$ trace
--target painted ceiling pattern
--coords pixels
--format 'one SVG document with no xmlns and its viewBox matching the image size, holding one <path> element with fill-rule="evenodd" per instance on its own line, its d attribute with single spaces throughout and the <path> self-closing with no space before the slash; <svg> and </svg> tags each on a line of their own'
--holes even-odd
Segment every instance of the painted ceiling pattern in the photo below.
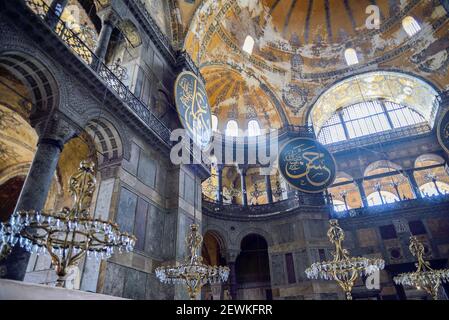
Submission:
<svg viewBox="0 0 449 320">
<path fill-rule="evenodd" d="M 307 123 L 309 111 L 322 94 L 342 79 L 355 74 L 376 70 L 399 70 L 424 78 L 441 90 L 447 90 L 449 57 L 449 23 L 445 10 L 439 0 L 424 1 L 420 0 L 343 0 L 339 1 L 325 0 L 214 0 L 192 1 L 178 0 L 178 7 L 180 12 L 179 19 L 185 34 L 184 47 L 199 64 L 206 81 L 206 85 L 213 112 L 224 120 L 237 115 L 244 122 L 247 107 L 255 108 L 262 126 L 268 125 L 279 127 L 289 124 L 299 125 Z M 413 16 L 420 24 L 422 31 L 414 37 L 409 37 L 402 27 L 402 19 L 408 15 Z M 371 4 L 380 8 L 380 24 L 378 29 L 367 29 L 366 22 L 369 16 L 366 11 Z M 352 66 L 345 64 L 344 51 L 348 48 L 355 48 L 360 63 Z M 251 55 L 241 50 L 248 34 L 256 41 Z M 265 121 L 267 114 L 270 122 Z"/>
</svg>

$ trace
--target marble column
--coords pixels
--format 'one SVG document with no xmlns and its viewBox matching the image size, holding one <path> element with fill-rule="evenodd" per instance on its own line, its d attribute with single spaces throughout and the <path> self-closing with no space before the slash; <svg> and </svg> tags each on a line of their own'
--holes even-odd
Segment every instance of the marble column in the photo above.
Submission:
<svg viewBox="0 0 449 320">
<path fill-rule="evenodd" d="M 47 197 L 56 169 L 61 152 L 65 143 L 74 136 L 75 132 L 65 120 L 55 118 L 35 126 L 39 136 L 37 149 L 32 163 L 30 169 L 26 178 L 14 211 L 23 210 L 34 210 L 38 211 L 43 209 L 46 201 Z M 13 249 L 12 253 L 8 256 L 4 263 L 6 268 L 6 273 L 5 278 L 9 279 L 22 281 L 25 276 L 30 254 L 23 249 L 18 244 Z"/>
<path fill-rule="evenodd" d="M 100 63 L 104 63 L 106 57 L 107 51 L 112 33 L 118 21 L 117 15 L 110 9 L 107 9 L 103 12 L 99 13 L 102 19 L 102 26 L 97 43 L 97 45 L 94 52 L 98 59 L 92 61 L 92 67 L 97 70 L 100 64 Z"/>
<path fill-rule="evenodd" d="M 47 13 L 45 20 L 50 27 L 51 29 L 55 29 L 60 18 L 64 10 L 68 3 L 68 0 L 53 0 L 50 6 L 50 10 Z"/>
<path fill-rule="evenodd" d="M 235 249 L 230 250 L 228 251 L 228 255 L 227 264 L 230 270 L 229 279 L 230 291 L 230 295 L 233 300 L 237 300 L 237 289 L 236 268 L 236 260 L 240 252 L 239 250 Z"/>
<path fill-rule="evenodd" d="M 363 179 L 356 179 L 354 181 L 358 189 L 362 202 L 363 207 L 368 207 L 368 201 L 367 203 L 366 193 L 363 184 Z"/>
<path fill-rule="evenodd" d="M 414 172 L 413 169 L 406 169 L 408 170 L 404 170 L 404 174 L 405 174 L 408 180 L 413 194 L 416 199 L 418 199 L 422 198 L 421 193 L 419 189 L 419 187 L 414 176 Z"/>
<path fill-rule="evenodd" d="M 237 298 L 237 284 L 236 277 L 235 262 L 230 262 L 229 261 L 228 266 L 230 270 L 229 278 L 230 286 L 230 294 L 233 300 L 236 300 Z"/>
<path fill-rule="evenodd" d="M 223 166 L 221 165 L 217 165 L 217 178 L 218 182 L 217 191 L 217 202 L 220 204 L 224 203 L 223 202 L 223 178 L 222 174 L 223 172 Z"/>
<path fill-rule="evenodd" d="M 240 168 L 239 171 L 241 179 L 241 186 L 242 198 L 242 202 L 243 206 L 247 206 L 248 204 L 247 194 L 246 177 L 246 169 L 244 168 Z"/>
<path fill-rule="evenodd" d="M 266 190 L 268 203 L 273 203 L 273 196 L 271 182 L 271 177 L 270 175 L 266 175 L 265 178 Z"/>
</svg>

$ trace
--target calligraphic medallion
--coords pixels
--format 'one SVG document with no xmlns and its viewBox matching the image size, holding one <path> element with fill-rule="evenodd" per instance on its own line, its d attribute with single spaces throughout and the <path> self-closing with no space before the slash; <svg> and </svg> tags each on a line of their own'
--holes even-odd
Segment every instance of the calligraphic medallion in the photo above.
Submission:
<svg viewBox="0 0 449 320">
<path fill-rule="evenodd" d="M 306 193 L 318 193 L 324 191 L 334 182 L 336 174 L 336 163 L 334 158 L 325 147 L 315 140 L 308 138 L 296 138 L 286 143 L 280 151 L 278 160 L 280 172 L 286 181 L 294 188 Z"/>
<path fill-rule="evenodd" d="M 448 153 L 449 153 L 449 108 L 444 114 L 441 120 L 438 124 L 437 130 L 437 134 L 438 140 L 443 149 Z"/>
<path fill-rule="evenodd" d="M 212 135 L 212 128 L 211 111 L 204 85 L 193 72 L 183 71 L 178 77 L 175 84 L 175 98 L 178 115 L 183 126 L 186 130 L 190 138 L 203 150 L 208 146 L 211 141 Z"/>
</svg>

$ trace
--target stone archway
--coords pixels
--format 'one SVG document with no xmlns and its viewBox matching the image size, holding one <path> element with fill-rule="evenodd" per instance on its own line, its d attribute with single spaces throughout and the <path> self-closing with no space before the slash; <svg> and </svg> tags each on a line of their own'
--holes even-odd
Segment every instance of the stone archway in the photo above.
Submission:
<svg viewBox="0 0 449 320">
<path fill-rule="evenodd" d="M 265 238 L 257 234 L 252 233 L 244 237 L 241 242 L 241 251 L 236 261 L 237 294 L 237 299 L 254 300 L 271 300 L 272 298 L 269 260 L 268 249 L 268 243 Z"/>
</svg>

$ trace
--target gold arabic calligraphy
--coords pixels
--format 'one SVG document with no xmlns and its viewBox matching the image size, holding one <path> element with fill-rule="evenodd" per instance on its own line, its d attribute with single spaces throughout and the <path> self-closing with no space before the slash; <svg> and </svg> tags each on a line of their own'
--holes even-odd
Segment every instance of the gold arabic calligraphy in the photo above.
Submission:
<svg viewBox="0 0 449 320">
<path fill-rule="evenodd" d="M 192 77 L 188 78 L 182 78 L 179 83 L 179 87 L 181 90 L 180 101 L 181 101 L 184 113 L 185 124 L 188 130 L 193 134 L 195 139 L 203 139 L 206 143 L 210 140 L 211 130 L 211 124 L 208 109 L 209 109 L 206 95 L 203 89 L 198 84 L 198 80 Z"/>
<path fill-rule="evenodd" d="M 320 187 L 328 183 L 332 176 L 332 172 L 326 165 L 324 159 L 324 153 L 319 152 L 316 150 L 316 146 L 306 146 L 302 144 L 291 149 L 285 157 L 285 171 L 287 176 L 292 179 L 297 180 L 305 178 L 306 181 L 315 187 Z M 305 185 L 305 181 L 301 181 L 301 184 Z M 295 174 L 293 173 L 300 171 L 302 172 Z M 305 168 L 304 171 L 300 169 Z"/>
</svg>

